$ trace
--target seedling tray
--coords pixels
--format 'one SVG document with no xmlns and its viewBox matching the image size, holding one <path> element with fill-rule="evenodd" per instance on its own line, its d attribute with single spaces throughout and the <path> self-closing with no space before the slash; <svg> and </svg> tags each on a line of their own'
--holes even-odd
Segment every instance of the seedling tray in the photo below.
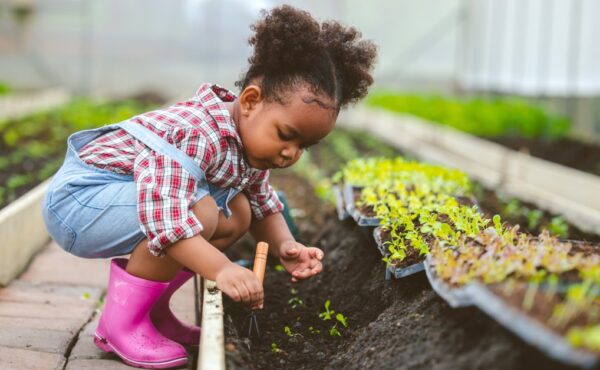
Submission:
<svg viewBox="0 0 600 370">
<path fill-rule="evenodd" d="M 400 268 L 395 266 L 388 266 L 386 269 L 386 281 L 394 277 L 397 279 L 412 275 L 419 272 L 423 271 L 425 267 L 423 261 L 412 265 Z M 386 247 L 385 247 L 381 237 L 381 227 L 376 227 L 373 231 L 373 237 L 376 244 L 380 252 L 384 257 L 389 254 Z"/>
<path fill-rule="evenodd" d="M 430 284 L 436 293 L 448 303 L 452 308 L 465 307 L 473 304 L 469 293 L 468 286 L 457 288 L 453 288 L 451 287 L 436 276 L 434 269 L 431 265 L 431 257 L 429 254 L 424 262 L 426 275 Z"/>
<path fill-rule="evenodd" d="M 333 191 L 336 201 L 336 209 L 339 221 L 343 221 L 347 219 L 350 215 L 349 214 L 346 210 L 346 208 L 344 200 L 343 191 L 340 185 L 339 184 L 334 186 L 333 187 Z"/>
<path fill-rule="evenodd" d="M 378 226 L 380 222 L 378 218 L 374 217 L 370 217 L 363 214 L 357 209 L 355 204 L 354 197 L 354 190 L 358 188 L 350 184 L 344 184 L 343 193 L 343 202 L 344 200 L 346 210 L 351 217 L 356 221 L 359 226 Z"/>
<path fill-rule="evenodd" d="M 585 368 L 591 368 L 598 364 L 598 356 L 590 352 L 574 348 L 570 345 L 566 339 L 549 329 L 539 322 L 513 307 L 488 289 L 488 287 L 480 283 L 471 283 L 467 288 L 472 303 L 495 320 L 524 341 L 534 346 L 550 357 L 567 364 Z"/>
</svg>

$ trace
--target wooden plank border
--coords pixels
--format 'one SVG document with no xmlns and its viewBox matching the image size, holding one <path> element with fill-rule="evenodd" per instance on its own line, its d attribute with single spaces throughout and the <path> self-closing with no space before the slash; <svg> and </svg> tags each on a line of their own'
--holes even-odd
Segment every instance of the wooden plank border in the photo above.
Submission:
<svg viewBox="0 0 600 370">
<path fill-rule="evenodd" d="M 197 370 L 225 370 L 224 330 L 224 315 L 222 297 L 221 291 L 216 287 L 216 283 L 213 281 L 202 279 L 202 283 L 200 289 L 202 289 L 202 293 L 199 297 L 202 306 L 201 321 L 201 336 L 199 350 Z"/>
</svg>

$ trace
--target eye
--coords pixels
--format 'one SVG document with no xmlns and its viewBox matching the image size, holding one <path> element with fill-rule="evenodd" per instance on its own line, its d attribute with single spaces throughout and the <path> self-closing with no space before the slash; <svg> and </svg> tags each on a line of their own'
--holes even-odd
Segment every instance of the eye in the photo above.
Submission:
<svg viewBox="0 0 600 370">
<path fill-rule="evenodd" d="M 287 141 L 293 139 L 290 136 L 285 134 L 282 130 L 278 128 L 277 131 L 277 132 L 279 139 L 284 140 L 282 141 Z"/>
</svg>

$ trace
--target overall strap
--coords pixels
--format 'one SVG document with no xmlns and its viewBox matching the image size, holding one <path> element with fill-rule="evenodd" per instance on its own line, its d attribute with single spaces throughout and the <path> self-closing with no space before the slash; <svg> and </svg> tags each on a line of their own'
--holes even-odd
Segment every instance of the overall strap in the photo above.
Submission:
<svg viewBox="0 0 600 370">
<path fill-rule="evenodd" d="M 197 186 L 203 186 L 207 183 L 204 172 L 203 172 L 198 164 L 190 157 L 182 151 L 153 132 L 149 129 L 138 123 L 131 121 L 126 121 L 118 125 L 135 138 L 140 141 L 153 150 L 176 161 L 195 178 L 198 183 Z"/>
</svg>

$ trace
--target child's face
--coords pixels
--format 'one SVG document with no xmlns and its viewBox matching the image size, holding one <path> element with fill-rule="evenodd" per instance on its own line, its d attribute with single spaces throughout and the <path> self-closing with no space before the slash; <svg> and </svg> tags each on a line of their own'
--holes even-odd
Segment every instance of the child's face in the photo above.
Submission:
<svg viewBox="0 0 600 370">
<path fill-rule="evenodd" d="M 328 109 L 311 100 L 316 99 L 329 106 L 333 106 L 332 102 L 328 99 L 310 92 L 307 87 L 299 87 L 289 93 L 285 98 L 285 104 L 265 101 L 262 97 L 260 87 L 252 85 L 246 88 L 239 97 L 239 112 L 236 112 L 238 129 L 244 148 L 245 159 L 252 167 L 260 169 L 279 168 L 289 167 L 299 159 L 305 149 L 316 144 L 334 128 L 337 113 L 336 109 Z"/>
</svg>

